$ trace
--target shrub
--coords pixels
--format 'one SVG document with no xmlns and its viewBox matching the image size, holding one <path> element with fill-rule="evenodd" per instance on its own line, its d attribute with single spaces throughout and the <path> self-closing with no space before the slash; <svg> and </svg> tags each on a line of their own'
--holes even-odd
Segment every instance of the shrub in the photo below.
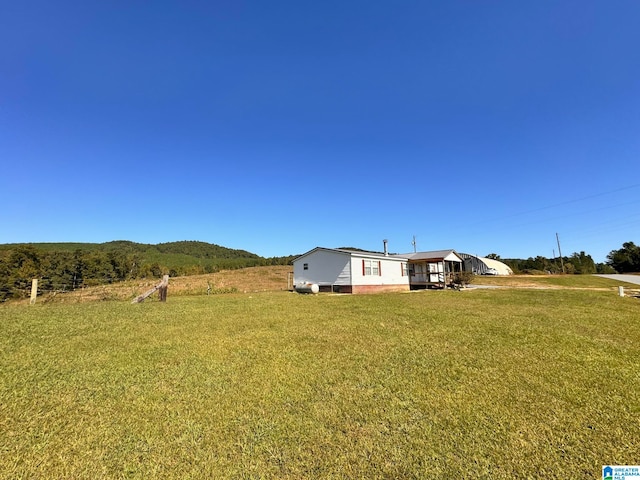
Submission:
<svg viewBox="0 0 640 480">
<path fill-rule="evenodd" d="M 453 280 L 454 285 L 459 285 L 463 286 L 472 283 L 473 277 L 474 279 L 474 275 L 472 272 L 464 271 L 462 272 L 458 272 L 454 275 Z"/>
</svg>

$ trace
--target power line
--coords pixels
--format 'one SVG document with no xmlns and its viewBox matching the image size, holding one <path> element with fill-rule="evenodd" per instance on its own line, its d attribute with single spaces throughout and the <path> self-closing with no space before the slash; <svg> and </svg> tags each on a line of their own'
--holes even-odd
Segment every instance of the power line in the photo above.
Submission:
<svg viewBox="0 0 640 480">
<path fill-rule="evenodd" d="M 602 192 L 554 204 L 513 213 L 508 215 L 486 219 L 479 220 L 478 222 L 469 224 L 470 226 L 502 220 L 515 217 L 519 217 L 533 213 L 547 210 L 588 200 L 640 187 L 640 184 L 635 184 L 608 191 Z"/>
<path fill-rule="evenodd" d="M 534 220 L 529 220 L 525 223 L 515 224 L 511 224 L 510 227 L 515 228 L 525 226 L 529 226 L 533 224 L 547 223 L 556 220 L 561 220 L 567 218 L 573 218 L 584 215 L 592 214 L 595 212 L 604 211 L 616 208 L 629 206 L 640 203 L 640 199 L 636 201 L 628 202 L 605 206 L 573 213 L 569 213 L 552 217 L 547 217 Z M 604 222 L 617 222 L 620 220 L 629 218 L 629 214 L 624 214 L 624 217 L 613 217 Z M 599 220 L 599 224 L 603 224 L 603 220 Z"/>
</svg>

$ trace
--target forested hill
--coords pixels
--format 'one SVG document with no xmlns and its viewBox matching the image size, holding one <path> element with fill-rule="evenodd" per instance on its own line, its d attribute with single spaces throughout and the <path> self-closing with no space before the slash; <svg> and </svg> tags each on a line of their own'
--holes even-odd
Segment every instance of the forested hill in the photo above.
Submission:
<svg viewBox="0 0 640 480">
<path fill-rule="evenodd" d="M 0 250 L 12 250 L 19 247 L 31 246 L 40 251 L 74 252 L 79 250 L 87 252 L 94 251 L 119 251 L 125 253 L 151 253 L 174 254 L 183 254 L 199 258 L 263 258 L 258 255 L 244 250 L 232 249 L 209 243 L 197 241 L 181 241 L 155 244 L 145 244 L 122 240 L 103 243 L 34 243 L 12 244 L 0 244 Z"/>
<path fill-rule="evenodd" d="M 184 241 L 156 244 L 142 244 L 129 241 L 113 241 L 104 243 L 50 243 L 0 244 L 0 301 L 26 295 L 33 278 L 40 278 L 40 288 L 44 290 L 70 290 L 86 285 L 95 285 L 135 278 L 158 278 L 165 274 L 175 276 L 211 273 L 222 270 L 264 265 L 285 265 L 290 263 L 295 256 L 266 258 L 250 252 L 197 241 Z"/>
</svg>

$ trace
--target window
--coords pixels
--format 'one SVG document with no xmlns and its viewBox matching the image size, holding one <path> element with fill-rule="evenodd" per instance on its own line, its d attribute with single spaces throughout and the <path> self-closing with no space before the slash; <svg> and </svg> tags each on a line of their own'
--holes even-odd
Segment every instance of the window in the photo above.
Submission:
<svg viewBox="0 0 640 480">
<path fill-rule="evenodd" d="M 407 265 L 406 263 L 402 263 L 401 266 L 401 276 L 407 276 Z"/>
<path fill-rule="evenodd" d="M 380 261 L 370 260 L 363 260 L 363 276 L 381 276 L 381 268 Z"/>
<path fill-rule="evenodd" d="M 304 263 L 303 266 L 303 270 L 308 270 L 308 263 Z"/>
</svg>

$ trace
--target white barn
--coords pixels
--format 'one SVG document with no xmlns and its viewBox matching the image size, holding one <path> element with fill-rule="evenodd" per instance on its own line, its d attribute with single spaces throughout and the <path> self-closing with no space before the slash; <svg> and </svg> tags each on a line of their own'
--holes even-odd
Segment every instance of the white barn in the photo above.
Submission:
<svg viewBox="0 0 640 480">
<path fill-rule="evenodd" d="M 464 266 L 466 270 L 479 275 L 513 275 L 512 269 L 507 265 L 497 260 L 478 256 L 470 254 L 459 254 L 464 260 Z"/>
</svg>

